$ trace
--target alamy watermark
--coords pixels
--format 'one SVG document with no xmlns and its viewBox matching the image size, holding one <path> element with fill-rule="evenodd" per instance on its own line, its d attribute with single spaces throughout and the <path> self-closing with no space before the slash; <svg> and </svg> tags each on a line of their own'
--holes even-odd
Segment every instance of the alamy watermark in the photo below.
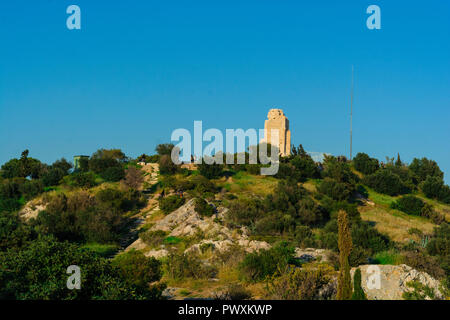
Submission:
<svg viewBox="0 0 450 320">
<path fill-rule="evenodd" d="M 190 131 L 183 128 L 179 128 L 173 131 L 171 137 L 171 142 L 178 142 L 173 149 L 171 155 L 172 162 L 178 165 L 184 163 L 191 162 L 191 156 L 195 154 L 195 159 L 194 163 L 199 164 L 203 162 L 207 164 L 223 164 L 224 160 L 226 164 L 235 164 L 235 153 L 236 155 L 236 164 L 246 164 L 246 141 L 248 141 L 248 164 L 254 164 L 271 165 L 261 167 L 260 171 L 262 175 L 274 175 L 278 172 L 279 166 L 279 129 L 271 129 L 270 141 L 264 141 L 263 137 L 268 137 L 264 129 L 257 130 L 252 128 L 246 130 L 240 129 L 225 129 L 225 149 L 224 146 L 224 134 L 219 129 L 211 128 L 203 132 L 203 125 L 202 121 L 194 121 L 194 134 L 193 138 L 194 146 L 192 149 L 192 136 Z M 204 149 L 203 142 L 210 142 Z"/>
</svg>

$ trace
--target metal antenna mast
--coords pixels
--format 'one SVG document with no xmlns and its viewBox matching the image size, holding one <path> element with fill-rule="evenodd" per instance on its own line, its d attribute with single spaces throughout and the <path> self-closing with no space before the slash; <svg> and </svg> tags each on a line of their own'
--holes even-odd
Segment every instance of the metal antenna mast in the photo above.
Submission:
<svg viewBox="0 0 450 320">
<path fill-rule="evenodd" d="M 353 96 L 354 78 L 354 67 L 352 64 L 352 74 L 351 91 L 351 102 L 350 119 L 350 160 L 352 160 L 352 123 L 353 105 Z"/>
</svg>

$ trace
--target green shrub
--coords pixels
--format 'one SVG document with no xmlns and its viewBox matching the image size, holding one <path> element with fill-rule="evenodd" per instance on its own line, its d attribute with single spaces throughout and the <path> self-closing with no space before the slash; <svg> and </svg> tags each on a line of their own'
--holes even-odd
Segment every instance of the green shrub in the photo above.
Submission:
<svg viewBox="0 0 450 320">
<path fill-rule="evenodd" d="M 164 197 L 160 199 L 159 200 L 159 208 L 166 214 L 167 214 L 177 209 L 182 206 L 185 202 L 185 198 L 181 197 L 177 195 L 169 195 L 171 196 Z"/>
<path fill-rule="evenodd" d="M 125 172 L 122 166 L 113 166 L 115 167 L 110 167 L 100 173 L 100 176 L 106 181 L 115 182 L 119 181 L 125 177 Z"/>
<path fill-rule="evenodd" d="M 386 251 L 378 252 L 374 257 L 375 263 L 383 265 L 397 265 L 402 263 L 403 261 L 403 256 L 397 252 L 392 250 L 390 250 Z"/>
<path fill-rule="evenodd" d="M 148 231 L 141 233 L 139 236 L 145 243 L 153 247 L 157 247 L 163 244 L 165 239 L 167 236 L 167 232 L 160 230 L 153 231 L 149 230 Z"/>
<path fill-rule="evenodd" d="M 364 184 L 374 189 L 375 191 L 393 196 L 410 192 L 410 190 L 402 181 L 399 176 L 393 173 L 389 170 L 381 169 L 370 175 L 366 176 L 363 180 Z"/>
<path fill-rule="evenodd" d="M 414 173 L 416 177 L 419 182 L 424 181 L 425 181 L 428 176 L 437 177 L 442 179 L 443 177 L 443 173 L 436 162 L 432 160 L 430 160 L 424 157 L 424 158 L 420 159 L 414 158 L 410 165 L 409 164 L 409 169 Z"/>
<path fill-rule="evenodd" d="M 282 242 L 268 250 L 260 250 L 260 251 L 248 254 L 239 265 L 239 271 L 242 278 L 247 281 L 251 282 L 263 280 L 274 274 L 279 270 L 283 270 L 290 262 L 292 264 L 296 262 L 293 260 L 295 251 L 293 247 L 288 246 L 286 242 Z"/>
<path fill-rule="evenodd" d="M 92 172 L 77 172 L 65 177 L 64 178 L 64 183 L 70 186 L 76 187 L 89 188 L 90 188 L 96 185 L 95 178 L 96 180 L 95 174 Z"/>
<path fill-rule="evenodd" d="M 435 294 L 433 289 L 423 284 L 419 281 L 411 281 L 406 283 L 406 285 L 412 289 L 412 291 L 405 291 L 402 295 L 403 299 L 408 300 L 422 300 L 431 299 L 431 300 L 435 299 Z"/>
<path fill-rule="evenodd" d="M 421 216 L 422 210 L 425 204 L 422 200 L 414 196 L 410 195 L 407 195 L 400 198 L 396 201 L 391 204 L 391 208 L 397 209 L 411 215 Z"/>
<path fill-rule="evenodd" d="M 352 300 L 367 300 L 367 298 L 363 289 L 361 285 L 361 271 L 358 267 L 355 271 L 353 280 L 354 286 L 353 284 L 353 289 Z"/>
<path fill-rule="evenodd" d="M 206 216 L 208 217 L 212 216 L 215 212 L 215 208 L 211 205 L 207 203 L 204 199 L 200 198 L 196 198 L 195 201 L 195 211 L 202 216 Z"/>
<path fill-rule="evenodd" d="M 332 299 L 335 293 L 332 286 L 329 285 L 333 278 L 335 272 L 334 272 L 333 268 L 326 264 L 308 264 L 300 268 L 284 268 L 280 275 L 274 274 L 268 281 L 267 290 L 270 299 L 283 300 L 315 300 Z"/>
<path fill-rule="evenodd" d="M 318 191 L 330 197 L 335 200 L 340 201 L 349 199 L 352 195 L 355 190 L 353 185 L 346 183 L 339 182 L 333 179 L 329 178 L 325 178 L 319 186 Z"/>
<path fill-rule="evenodd" d="M 213 179 L 217 178 L 221 176 L 223 172 L 223 166 L 224 165 L 215 163 L 211 164 L 204 163 L 204 159 L 201 164 L 198 165 L 198 169 L 200 174 L 205 177 L 209 179 Z"/>
<path fill-rule="evenodd" d="M 373 158 L 370 158 L 367 154 L 363 153 L 359 153 L 353 158 L 353 162 L 355 169 L 367 175 L 372 174 L 377 171 L 379 167 L 379 163 L 377 159 Z"/>
<path fill-rule="evenodd" d="M 217 271 L 213 266 L 204 264 L 196 254 L 181 253 L 181 254 L 173 252 L 169 254 L 169 255 L 166 261 L 166 271 L 169 277 L 173 279 L 178 280 L 185 278 L 193 278 L 195 279 L 210 278 L 214 277 Z"/>
<path fill-rule="evenodd" d="M 112 260 L 112 264 L 118 268 L 123 276 L 129 283 L 142 288 L 148 286 L 149 283 L 160 280 L 162 275 L 161 262 L 152 257 L 146 257 L 141 251 L 133 250 L 118 255 Z"/>
</svg>

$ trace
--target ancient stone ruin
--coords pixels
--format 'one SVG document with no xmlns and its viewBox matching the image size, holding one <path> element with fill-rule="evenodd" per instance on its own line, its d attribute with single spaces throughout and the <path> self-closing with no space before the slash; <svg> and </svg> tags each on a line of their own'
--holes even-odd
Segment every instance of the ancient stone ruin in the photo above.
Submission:
<svg viewBox="0 0 450 320">
<path fill-rule="evenodd" d="M 264 131 L 265 129 L 264 138 L 261 142 L 271 143 L 271 129 L 275 129 L 278 130 L 279 138 L 278 146 L 279 150 L 279 154 L 282 156 L 289 156 L 291 153 L 291 133 L 289 129 L 289 121 L 281 109 L 270 109 L 268 113 L 268 118 L 265 122 Z"/>
</svg>

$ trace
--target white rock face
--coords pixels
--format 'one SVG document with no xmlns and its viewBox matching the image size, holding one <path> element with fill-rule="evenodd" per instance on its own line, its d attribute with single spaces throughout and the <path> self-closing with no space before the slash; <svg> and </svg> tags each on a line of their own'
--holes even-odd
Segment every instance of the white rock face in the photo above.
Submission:
<svg viewBox="0 0 450 320">
<path fill-rule="evenodd" d="M 40 211 L 44 211 L 46 209 L 46 205 L 41 202 L 42 201 L 30 200 L 19 213 L 19 216 L 26 221 L 32 218 L 36 218 L 38 215 Z"/>
<path fill-rule="evenodd" d="M 405 284 L 411 281 L 418 281 L 434 290 L 436 298 L 443 299 L 443 296 L 440 290 L 440 282 L 432 277 L 428 273 L 418 271 L 406 265 L 403 264 L 399 265 L 363 265 L 359 266 L 362 278 L 361 284 L 368 298 L 372 300 L 402 300 L 402 293 L 412 291 L 412 289 Z M 380 277 L 379 286 L 377 286 L 376 276 L 378 273 Z M 351 272 L 352 278 L 356 269 L 357 268 L 352 268 Z"/>
<path fill-rule="evenodd" d="M 213 249 L 221 251 L 225 250 L 234 243 L 236 243 L 243 247 L 247 252 L 251 252 L 262 249 L 269 249 L 270 245 L 265 241 L 248 240 L 248 231 L 243 227 L 240 233 L 234 232 L 226 227 L 214 221 L 217 216 L 207 217 L 201 217 L 195 210 L 195 203 L 193 198 L 185 204 L 155 223 L 151 230 L 162 230 L 168 232 L 170 236 L 182 237 L 195 235 L 199 230 L 204 233 L 205 239 L 187 249 L 187 251 L 198 250 L 202 244 L 210 243 L 213 244 Z M 218 217 L 223 217 L 229 209 L 224 208 L 218 208 Z"/>
</svg>

